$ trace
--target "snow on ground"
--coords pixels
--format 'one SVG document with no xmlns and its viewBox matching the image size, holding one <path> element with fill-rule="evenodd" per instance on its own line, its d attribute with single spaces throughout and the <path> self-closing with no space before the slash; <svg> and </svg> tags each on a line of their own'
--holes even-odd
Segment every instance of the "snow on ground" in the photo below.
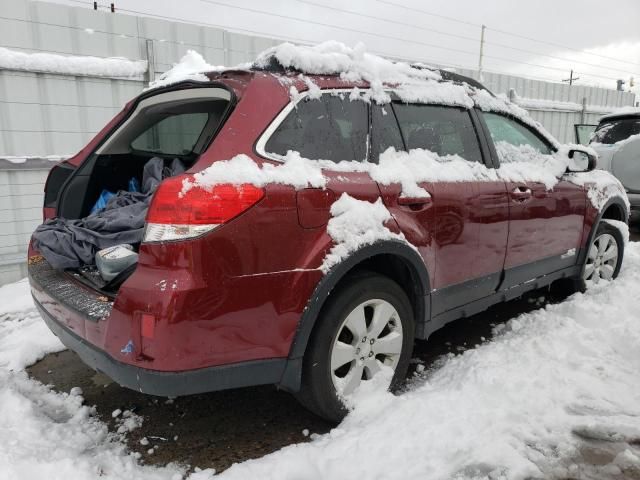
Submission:
<svg viewBox="0 0 640 480">
<path fill-rule="evenodd" d="M 562 303 L 524 314 L 499 327 L 495 339 L 461 354 L 442 358 L 433 369 L 412 383 L 407 392 L 397 396 L 381 392 L 365 397 L 358 395 L 355 407 L 343 423 L 326 435 L 313 435 L 310 443 L 295 444 L 260 459 L 239 463 L 219 476 L 224 479 L 312 479 L 341 478 L 428 479 L 621 478 L 640 469 L 640 455 L 637 446 L 640 441 L 640 321 L 637 314 L 640 301 L 640 244 L 627 245 L 625 263 L 619 279 L 573 296 Z M 91 407 L 83 406 L 79 392 L 59 393 L 29 378 L 21 368 L 61 346 L 38 320 L 30 302 L 28 287 L 24 281 L 0 289 L 0 479 L 62 478 L 71 479 L 179 479 L 185 470 L 173 464 L 163 468 L 139 465 L 136 457 L 126 451 L 124 443 L 93 415 Z M 615 445 L 618 451 L 609 461 L 584 473 L 579 464 L 582 445 L 592 440 Z M 191 480 L 211 478 L 211 470 L 192 474 Z M 20 323 L 29 328 L 25 331 L 15 327 Z"/>
<path fill-rule="evenodd" d="M 174 480 L 182 479 L 186 468 L 172 465 L 163 468 L 143 466 L 138 463 L 137 456 L 127 451 L 121 436 L 138 425 L 141 417 L 125 412 L 118 424 L 119 433 L 109 433 L 107 426 L 95 417 L 93 408 L 83 405 L 80 389 L 73 389 L 68 393 L 57 393 L 39 382 L 29 379 L 23 369 L 49 353 L 65 349 L 58 339 L 48 330 L 32 303 L 28 282 L 22 281 L 0 287 L 0 480 L 62 479 L 66 480 L 103 478 L 108 479 Z M 194 480 L 210 477 L 211 471 L 204 471 L 189 477 Z"/>
<path fill-rule="evenodd" d="M 34 306 L 31 298 L 28 281 L 24 279 L 18 282 L 0 287 L 0 370 L 21 370 L 39 360 L 49 353 L 61 351 L 65 348 L 50 331 L 43 321 Z"/>
<path fill-rule="evenodd" d="M 640 320 L 638 316 L 640 285 L 640 245 L 630 244 L 627 249 L 625 263 L 619 279 L 612 283 L 595 287 L 585 294 L 577 294 L 563 302 L 517 317 L 501 328 L 493 341 L 444 360 L 401 396 L 378 393 L 359 403 L 339 427 L 309 443 L 293 445 L 265 457 L 235 465 L 220 477 L 227 479 L 321 479 L 332 478 L 437 479 L 612 478 L 633 478 L 640 470 L 640 452 L 637 447 L 640 437 Z M 616 441 L 620 452 L 611 461 L 584 472 L 578 464 L 585 439 Z"/>
<path fill-rule="evenodd" d="M 20 70 L 72 75 L 87 75 L 101 77 L 142 77 L 147 70 L 147 62 L 142 60 L 132 60 L 116 57 L 106 58 L 87 56 L 78 56 L 43 53 L 28 53 L 0 47 L 0 69 Z"/>
</svg>

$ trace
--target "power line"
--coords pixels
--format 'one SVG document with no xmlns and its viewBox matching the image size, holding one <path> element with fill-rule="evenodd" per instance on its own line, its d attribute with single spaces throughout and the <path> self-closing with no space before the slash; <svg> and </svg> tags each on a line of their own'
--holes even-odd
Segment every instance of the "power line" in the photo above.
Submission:
<svg viewBox="0 0 640 480">
<path fill-rule="evenodd" d="M 142 39 L 153 40 L 162 43 L 169 43 L 184 46 L 188 46 L 208 48 L 215 48 L 220 49 L 217 47 L 213 47 L 201 44 L 197 44 L 180 41 L 175 41 L 163 39 L 148 37 L 137 35 L 136 36 L 102 30 L 90 28 L 86 28 L 69 25 L 58 24 L 54 23 L 30 20 L 31 19 L 22 19 L 10 17 L 0 16 L 0 19 L 19 22 L 63 28 L 82 31 L 88 34 L 92 34 L 96 33 L 114 36 L 118 38 L 135 39 Z M 79 0 L 78 0 L 78 3 L 83 3 Z M 104 58 L 112 58 L 110 57 L 101 57 Z"/>
<path fill-rule="evenodd" d="M 328 9 L 332 11 L 342 12 L 356 16 L 403 26 L 447 36 L 477 43 L 477 38 L 446 32 L 405 22 L 395 20 L 362 13 L 355 11 L 325 5 L 309 0 L 294 0 L 300 3 L 311 5 L 320 8 Z M 503 48 L 512 50 L 550 58 L 566 62 L 572 64 L 581 64 L 601 69 L 617 71 L 631 75 L 639 75 L 635 72 L 624 70 L 595 64 L 577 60 L 573 60 L 561 57 L 529 50 L 508 45 L 501 43 L 489 41 L 485 41 L 485 44 L 493 45 Z"/>
<path fill-rule="evenodd" d="M 375 16 L 358 12 L 325 5 L 308 0 L 294 0 L 298 2 L 311 5 L 318 7 L 340 12 L 347 13 L 365 18 L 367 18 L 413 28 L 425 31 L 429 31 L 438 34 L 475 42 L 477 43 L 477 38 L 457 34 L 449 32 L 445 32 L 438 30 L 415 25 L 410 23 Z"/>
<path fill-rule="evenodd" d="M 405 39 L 388 35 L 384 35 L 346 27 L 344 27 L 317 21 L 298 18 L 287 15 L 264 11 L 250 8 L 227 4 L 216 0 L 199 0 L 202 2 L 241 10 L 280 18 L 332 28 L 340 30 L 346 30 L 375 37 L 388 39 L 421 45 L 475 56 L 477 52 L 472 52 L 465 50 L 457 49 L 409 39 Z M 551 67 L 533 63 L 520 61 L 497 56 L 485 55 L 488 58 L 517 63 L 529 66 L 536 66 L 542 68 L 566 72 L 566 69 L 555 67 Z M 606 79 L 616 81 L 614 78 L 596 74 L 582 73 L 584 75 Z"/>
<path fill-rule="evenodd" d="M 586 54 L 606 59 L 638 66 L 640 66 L 640 63 L 630 61 L 593 53 L 572 47 L 552 42 L 542 40 L 507 31 L 495 28 L 487 27 L 490 30 L 503 34 L 531 41 L 556 47 L 571 50 L 582 54 Z M 481 27 L 482 25 L 438 14 L 413 7 L 410 7 L 387 0 L 375 0 L 377 2 L 421 13 L 427 15 L 445 19 L 450 21 L 477 27 Z"/>
<path fill-rule="evenodd" d="M 598 54 L 590 52 L 576 48 L 551 42 L 545 41 L 498 29 L 494 28 L 490 28 L 490 30 L 506 35 L 508 35 L 547 45 L 566 49 L 577 52 L 577 53 L 590 55 L 601 58 L 623 63 L 625 63 L 636 66 L 640 66 L 640 64 L 638 63 Z"/>
<path fill-rule="evenodd" d="M 269 33 L 243 28 L 230 28 L 223 25 L 155 14 L 130 9 L 118 8 L 118 12 L 125 12 L 175 22 L 179 22 L 257 35 L 262 37 L 297 42 L 310 45 L 318 41 Z M 322 23 L 254 9 L 250 9 L 211 0 L 199 0 L 204 2 L 276 17 L 307 23 L 317 24 L 331 28 L 342 30 L 348 30 L 376 37 L 386 38 L 394 40 L 445 49 L 476 56 L 475 52 L 453 49 L 411 40 L 388 36 L 382 36 L 378 34 Z M 407 57 L 380 51 L 370 50 L 374 53 L 411 62 L 422 61 L 445 67 L 463 68 L 474 71 L 474 67 L 431 60 L 425 58 Z M 529 66 L 534 66 L 566 73 L 566 69 L 552 67 L 495 56 L 486 56 L 495 60 L 522 64 Z M 417 10 L 427 14 L 474 26 L 480 25 L 440 15 Z M 525 77 L 539 80 L 557 82 L 554 78 L 546 78 L 527 75 Z M 615 78 L 595 74 L 581 73 L 585 75 L 615 81 Z M 382 3 L 386 3 L 409 9 L 409 7 L 394 4 L 385 0 L 376 0 Z M 85 5 L 81 0 L 69 0 L 69 1 Z M 489 70 L 490 73 L 500 73 Z"/>
<path fill-rule="evenodd" d="M 228 4 L 214 0 L 198 0 L 202 2 L 241 10 L 275 17 L 290 20 L 341 30 L 345 30 L 357 33 L 371 36 L 421 45 L 453 52 L 466 54 L 476 56 L 475 52 L 464 50 L 413 40 L 400 38 L 376 33 L 368 32 L 364 30 L 355 29 L 311 20 L 304 19 L 276 13 Z"/>
</svg>

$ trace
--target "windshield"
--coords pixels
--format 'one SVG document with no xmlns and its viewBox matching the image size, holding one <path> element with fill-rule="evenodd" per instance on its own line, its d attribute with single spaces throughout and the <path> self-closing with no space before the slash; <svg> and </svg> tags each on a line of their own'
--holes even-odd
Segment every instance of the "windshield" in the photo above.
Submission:
<svg viewBox="0 0 640 480">
<path fill-rule="evenodd" d="M 640 118 L 627 118 L 625 119 L 614 119 L 601 122 L 600 124 L 594 133 L 590 143 L 613 144 L 626 139 L 633 135 L 640 134 Z"/>
</svg>

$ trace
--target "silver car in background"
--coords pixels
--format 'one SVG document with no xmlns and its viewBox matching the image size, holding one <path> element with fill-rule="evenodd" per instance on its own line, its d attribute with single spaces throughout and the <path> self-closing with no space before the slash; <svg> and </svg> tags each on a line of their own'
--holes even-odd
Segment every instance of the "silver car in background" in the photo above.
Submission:
<svg viewBox="0 0 640 480">
<path fill-rule="evenodd" d="M 598 162 L 597 167 L 608 171 L 618 178 L 626 190 L 628 195 L 632 210 L 640 214 L 640 108 L 623 110 L 602 117 L 597 127 L 591 136 L 589 145 L 598 153 Z"/>
</svg>

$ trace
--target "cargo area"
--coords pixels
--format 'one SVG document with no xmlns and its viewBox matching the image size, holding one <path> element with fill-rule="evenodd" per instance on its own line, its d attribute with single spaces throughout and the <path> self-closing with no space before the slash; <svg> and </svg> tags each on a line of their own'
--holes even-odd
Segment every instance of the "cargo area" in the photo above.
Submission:
<svg viewBox="0 0 640 480">
<path fill-rule="evenodd" d="M 74 170 L 70 170 L 68 164 L 53 168 L 47 188 L 46 197 L 56 210 L 56 216 L 44 222 L 33 235 L 33 246 L 47 261 L 54 270 L 67 273 L 105 294 L 113 294 L 135 269 L 139 247 L 143 239 L 146 213 L 156 188 L 164 179 L 178 175 L 191 168 L 211 143 L 229 113 L 232 95 L 227 89 L 219 87 L 184 88 L 143 96 L 126 119 Z"/>
</svg>

